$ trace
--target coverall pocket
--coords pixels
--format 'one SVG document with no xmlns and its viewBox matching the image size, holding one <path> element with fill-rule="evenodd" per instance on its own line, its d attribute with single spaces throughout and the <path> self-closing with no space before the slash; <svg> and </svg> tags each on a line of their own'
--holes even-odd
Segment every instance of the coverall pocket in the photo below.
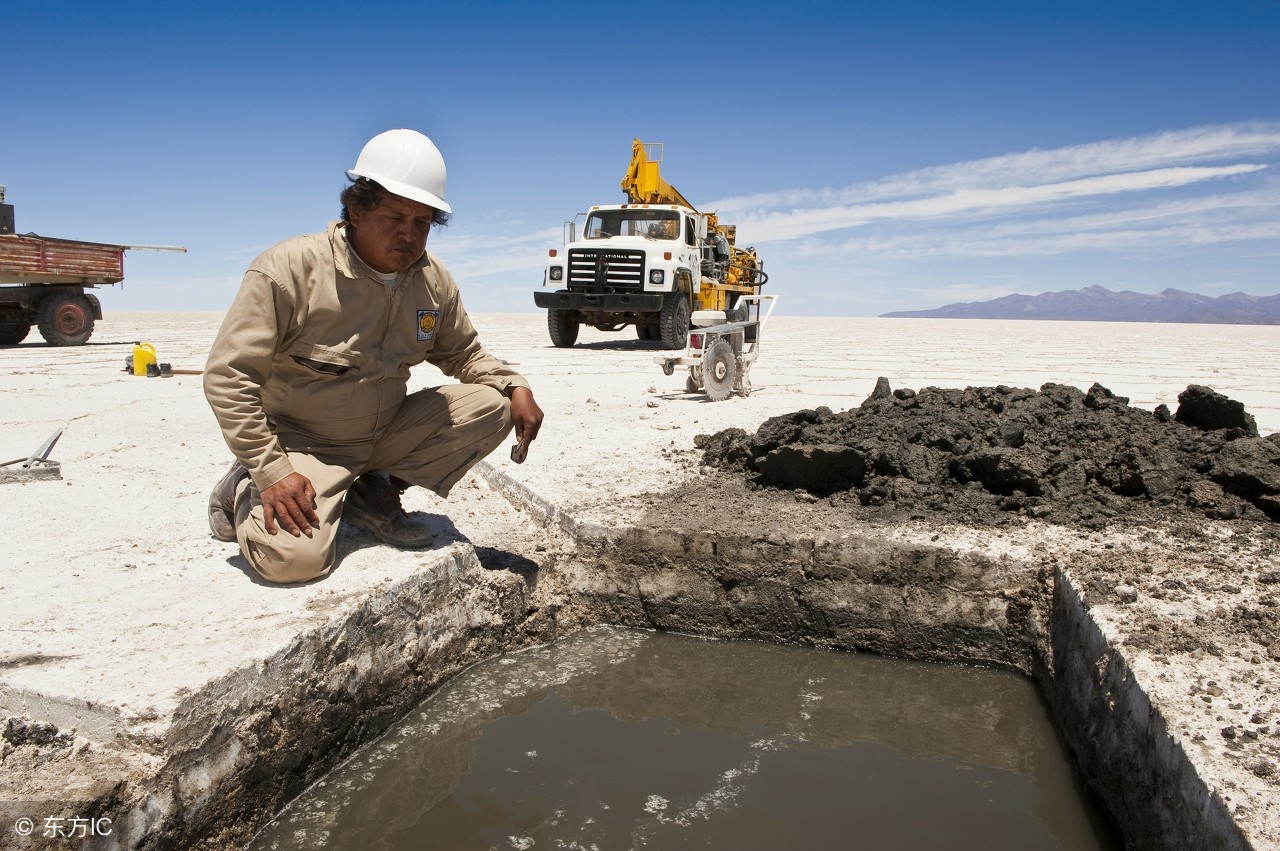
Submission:
<svg viewBox="0 0 1280 851">
<path fill-rule="evenodd" d="M 353 353 L 308 343 L 295 345 L 289 351 L 290 358 L 301 367 L 319 375 L 340 376 L 355 368 L 358 362 L 358 356 Z"/>
</svg>

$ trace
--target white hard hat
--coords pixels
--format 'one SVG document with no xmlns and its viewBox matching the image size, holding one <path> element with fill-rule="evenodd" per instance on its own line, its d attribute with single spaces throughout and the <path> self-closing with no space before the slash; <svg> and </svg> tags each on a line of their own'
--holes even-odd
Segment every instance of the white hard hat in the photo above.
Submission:
<svg viewBox="0 0 1280 851">
<path fill-rule="evenodd" d="M 376 181 L 393 194 L 428 205 L 446 213 L 451 213 L 451 208 L 445 200 L 446 171 L 443 158 L 433 142 L 426 136 L 416 131 L 407 129 L 393 129 L 373 137 L 363 148 L 354 167 L 346 173 L 353 179 L 363 177 Z"/>
</svg>

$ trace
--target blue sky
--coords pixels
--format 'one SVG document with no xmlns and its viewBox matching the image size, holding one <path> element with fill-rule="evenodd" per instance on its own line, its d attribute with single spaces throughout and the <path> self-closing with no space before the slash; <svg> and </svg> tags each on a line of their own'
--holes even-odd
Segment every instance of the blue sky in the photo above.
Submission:
<svg viewBox="0 0 1280 851">
<path fill-rule="evenodd" d="M 428 244 L 457 276 L 470 311 L 531 311 L 547 249 L 559 245 L 562 223 L 593 203 L 617 203 L 633 137 L 665 143 L 664 176 L 697 205 L 739 226 L 739 242 L 758 247 L 783 313 L 861 315 L 1095 285 L 1150 293 L 1171 287 L 1213 295 L 1280 291 L 1280 1 L 1208 2 L 985 2 L 601 3 L 403 2 L 213 3 L 67 2 L 8 3 L 2 18 L 7 83 L 0 101 L 0 176 L 22 232 L 107 242 L 185 245 L 187 255 L 129 252 L 126 286 L 99 290 L 105 309 L 225 309 L 253 255 L 292 234 L 320 230 L 338 211 L 337 196 L 364 140 L 387 128 L 407 126 L 431 135 L 446 157 L 454 222 Z"/>
</svg>

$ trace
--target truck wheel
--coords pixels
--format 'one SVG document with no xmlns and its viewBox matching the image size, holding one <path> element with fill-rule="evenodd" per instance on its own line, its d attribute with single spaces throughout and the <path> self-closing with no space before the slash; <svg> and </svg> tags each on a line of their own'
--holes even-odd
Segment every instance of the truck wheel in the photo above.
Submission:
<svg viewBox="0 0 1280 851">
<path fill-rule="evenodd" d="M 670 350 L 682 349 L 686 347 L 690 325 L 690 308 L 688 299 L 683 292 L 668 293 L 664 300 L 661 310 L 659 324 L 660 338 L 664 348 Z"/>
<path fill-rule="evenodd" d="M 576 311 L 571 309 L 559 309 L 553 308 L 548 310 L 548 327 L 550 339 L 555 347 L 565 348 L 573 346 L 577 339 L 580 326 L 580 321 Z"/>
<path fill-rule="evenodd" d="M 43 299 L 39 304 L 37 310 L 37 325 L 42 336 L 50 345 L 57 346 L 77 345 L 82 344 L 91 336 L 94 328 L 94 314 L 89 301 L 82 295 L 74 293 L 56 293 Z"/>
<path fill-rule="evenodd" d="M 638 340 L 647 341 L 652 339 L 652 336 L 650 326 L 644 321 L 639 321 L 635 326 Z"/>
<path fill-rule="evenodd" d="M 27 336 L 32 324 L 21 309 L 12 309 L 10 310 L 0 310 L 0 345 L 16 345 L 22 342 Z"/>
</svg>

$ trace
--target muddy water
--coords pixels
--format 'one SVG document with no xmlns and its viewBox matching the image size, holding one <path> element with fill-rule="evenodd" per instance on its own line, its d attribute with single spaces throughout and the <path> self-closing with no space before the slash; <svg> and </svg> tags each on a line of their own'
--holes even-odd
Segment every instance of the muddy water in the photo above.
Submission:
<svg viewBox="0 0 1280 851">
<path fill-rule="evenodd" d="M 939 666 L 747 642 L 726 642 L 599 627 L 553 645 L 493 659 L 456 678 L 387 734 L 311 789 L 256 838 L 250 849 L 454 849 L 793 848 L 926 849 L 1118 849 L 1120 845 L 1083 798 L 1031 682 L 1014 674 Z"/>
</svg>

